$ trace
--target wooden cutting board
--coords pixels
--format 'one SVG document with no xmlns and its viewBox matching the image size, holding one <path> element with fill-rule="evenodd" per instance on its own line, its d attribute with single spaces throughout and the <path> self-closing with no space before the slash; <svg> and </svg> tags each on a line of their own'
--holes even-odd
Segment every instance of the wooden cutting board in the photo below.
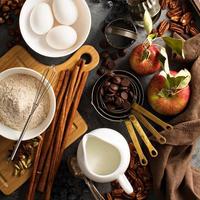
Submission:
<svg viewBox="0 0 200 200">
<path fill-rule="evenodd" d="M 31 175 L 33 169 L 26 170 L 25 174 L 21 177 L 17 177 L 13 176 L 13 169 L 14 171 L 13 165 L 7 162 L 8 154 L 8 150 L 12 148 L 14 141 L 8 140 L 0 136 L 0 190 L 6 195 L 10 194 L 20 187 L 23 183 L 27 181 Z M 46 66 L 40 63 L 31 56 L 22 46 L 16 46 L 9 50 L 6 54 L 0 58 L 0 72 L 13 67 L 26 67 L 31 68 L 41 73 Z M 80 58 L 84 54 L 89 54 L 92 60 L 85 66 L 85 71 L 89 71 L 94 68 L 98 64 L 99 60 L 99 56 L 96 50 L 92 46 L 86 45 L 78 50 L 72 57 L 65 62 L 61 64 L 56 66 L 56 70 L 59 72 L 68 69 L 72 69 L 75 64 Z M 73 130 L 69 137 L 68 143 L 66 148 L 79 138 L 82 135 L 87 131 L 87 125 L 83 119 L 77 111 L 73 126 Z M 7 188 L 2 182 L 2 179 L 6 179 L 8 186 Z M 52 86 L 55 88 L 57 82 Z"/>
</svg>

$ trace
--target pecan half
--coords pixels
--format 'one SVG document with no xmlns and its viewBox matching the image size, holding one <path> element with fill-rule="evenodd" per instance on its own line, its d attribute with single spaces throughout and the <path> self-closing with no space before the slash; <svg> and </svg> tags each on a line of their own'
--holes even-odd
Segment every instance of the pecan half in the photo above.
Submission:
<svg viewBox="0 0 200 200">
<path fill-rule="evenodd" d="M 185 26 L 185 33 L 188 34 L 190 33 L 190 25 L 189 24 Z"/>
<path fill-rule="evenodd" d="M 193 36 L 198 35 L 196 34 L 200 33 L 199 29 L 194 25 L 193 24 L 190 28 L 190 34 Z"/>
<path fill-rule="evenodd" d="M 181 8 L 182 7 L 177 7 L 177 8 L 170 10 L 167 12 L 167 16 L 170 18 L 176 16 L 181 16 L 183 12 Z"/>
<path fill-rule="evenodd" d="M 136 197 L 136 195 L 134 191 L 133 193 L 129 194 L 129 195 L 125 193 L 122 194 L 122 198 L 123 197 L 126 199 L 135 199 Z"/>
<path fill-rule="evenodd" d="M 147 195 L 141 192 L 138 192 L 136 195 L 137 200 L 142 200 L 147 198 Z"/>
<path fill-rule="evenodd" d="M 192 13 L 190 12 L 185 13 L 181 18 L 180 21 L 181 22 L 183 26 L 185 26 L 190 23 L 190 22 L 192 18 Z"/>
<path fill-rule="evenodd" d="M 123 189 L 114 189 L 111 193 L 113 197 L 121 197 L 124 191 Z"/>
<path fill-rule="evenodd" d="M 178 21 L 182 18 L 181 17 L 180 15 L 175 16 L 177 15 L 173 16 L 169 19 L 171 19 L 171 21 L 176 22 L 180 22 Z"/>
<path fill-rule="evenodd" d="M 160 5 L 162 10 L 163 8 L 163 10 L 167 8 L 170 1 L 171 0 L 160 0 Z"/>
<path fill-rule="evenodd" d="M 179 5 L 179 1 L 177 0 L 171 0 L 169 3 L 169 7 L 170 9 L 174 9 L 178 7 Z"/>
<path fill-rule="evenodd" d="M 183 26 L 176 23 L 171 23 L 170 28 L 170 30 L 181 34 L 184 34 L 184 27 Z"/>
<path fill-rule="evenodd" d="M 158 27 L 158 34 L 159 36 L 163 35 L 167 30 L 168 32 L 169 26 L 170 28 L 170 23 L 166 20 L 163 20 Z"/>
<path fill-rule="evenodd" d="M 107 193 L 106 198 L 107 196 L 107 200 L 113 200 L 113 199 L 110 193 Z"/>
</svg>

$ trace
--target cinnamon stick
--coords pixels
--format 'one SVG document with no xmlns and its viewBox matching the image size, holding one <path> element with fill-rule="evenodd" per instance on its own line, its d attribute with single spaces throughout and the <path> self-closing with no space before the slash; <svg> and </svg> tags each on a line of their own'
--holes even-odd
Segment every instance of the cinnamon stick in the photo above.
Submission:
<svg viewBox="0 0 200 200">
<path fill-rule="evenodd" d="M 72 98 L 73 92 L 76 82 L 78 74 L 80 67 L 77 65 L 76 65 L 73 70 L 71 79 L 70 80 L 69 86 L 65 95 L 61 113 L 60 116 L 59 123 L 56 130 L 56 141 L 54 147 L 54 151 L 52 157 L 50 166 L 48 179 L 47 190 L 46 194 L 51 194 L 51 187 L 49 187 L 49 182 L 52 182 L 52 178 L 54 181 L 54 177 L 52 177 L 54 174 L 54 172 L 57 160 L 60 153 L 60 150 L 61 146 L 66 123 L 70 107 L 71 107 L 72 101 L 73 100 Z M 50 196 L 48 195 L 46 196 L 45 194 L 45 199 L 50 199 Z"/>
<path fill-rule="evenodd" d="M 44 192 L 45 191 L 46 183 L 49 171 L 49 167 L 51 163 L 52 153 L 53 155 L 53 151 L 55 139 L 55 136 L 56 138 L 55 133 L 51 142 L 51 145 L 49 149 L 47 157 L 45 161 L 45 163 L 44 170 L 43 170 L 39 180 L 38 183 L 38 185 L 37 190 L 41 192 Z"/>
<path fill-rule="evenodd" d="M 76 98 L 75 98 L 71 113 L 70 119 L 67 126 L 64 137 L 62 144 L 61 152 L 64 152 L 66 146 L 68 141 L 68 133 L 69 135 L 72 129 L 73 122 L 76 114 L 76 112 L 78 108 L 78 106 L 80 102 L 82 94 L 86 84 L 89 73 L 90 72 L 84 72 L 82 76 L 81 83 L 80 81 L 78 92 L 77 90 Z"/>
<path fill-rule="evenodd" d="M 57 101 L 57 105 L 55 115 L 50 127 L 48 131 L 45 135 L 44 143 L 42 148 L 41 157 L 40 155 L 40 160 L 37 171 L 42 173 L 40 174 L 42 175 L 38 175 L 42 178 L 39 178 L 38 182 L 38 186 L 37 189 L 42 192 L 43 190 L 39 189 L 44 187 L 40 186 L 43 185 L 43 182 L 45 178 L 45 173 L 42 172 L 44 167 L 44 171 L 49 169 L 45 168 L 44 166 L 49 149 L 52 142 L 52 139 L 55 132 L 55 128 L 59 117 L 59 115 L 62 105 L 63 98 L 69 81 L 70 73 L 69 71 L 66 71 L 65 76 L 63 81 L 62 86 L 58 95 Z M 61 82 L 58 83 L 61 84 Z"/>
<path fill-rule="evenodd" d="M 36 151 L 35 158 L 34 162 L 32 175 L 30 181 L 28 192 L 27 197 L 26 199 L 29 200 L 34 200 L 35 188 L 36 190 L 35 180 L 37 172 L 38 163 L 39 163 L 40 154 L 42 149 L 43 142 L 43 138 L 44 137 L 40 136 L 40 140 Z"/>
<path fill-rule="evenodd" d="M 61 145 L 61 150 L 57 160 L 54 160 L 54 166 L 53 170 L 49 174 L 48 183 L 45 195 L 45 200 L 49 200 L 51 195 L 51 192 L 55 176 L 61 161 L 63 153 L 64 152 L 67 141 L 67 137 L 68 135 L 71 131 L 72 126 L 75 116 L 78 106 L 80 102 L 81 97 L 86 83 L 89 72 L 84 72 L 81 78 L 80 84 L 79 84 L 77 93 L 76 94 L 72 109 L 70 116 L 63 139 L 63 141 Z"/>
<path fill-rule="evenodd" d="M 75 95 L 80 83 L 82 75 L 84 71 L 84 66 L 86 61 L 84 59 L 80 59 L 80 63 L 79 61 L 80 65 L 80 69 L 78 77 L 76 83 L 73 93 L 72 97 L 73 99 Z"/>
<path fill-rule="evenodd" d="M 56 92 L 54 92 L 56 97 L 57 97 L 61 89 L 65 76 L 65 71 L 62 71 L 60 74 L 57 84 L 55 91 Z"/>
</svg>

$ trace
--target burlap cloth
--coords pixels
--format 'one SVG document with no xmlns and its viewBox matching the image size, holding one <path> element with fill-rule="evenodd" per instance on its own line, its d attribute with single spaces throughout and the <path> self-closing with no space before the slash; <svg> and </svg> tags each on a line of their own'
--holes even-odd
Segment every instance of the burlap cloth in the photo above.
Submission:
<svg viewBox="0 0 200 200">
<path fill-rule="evenodd" d="M 196 59 L 196 60 L 192 66 L 191 71 L 192 76 L 191 87 L 192 91 L 190 101 L 185 112 L 184 112 L 178 116 L 170 123 L 174 125 L 174 131 L 163 131 L 162 134 L 166 137 L 167 141 L 167 145 L 161 145 L 154 143 L 159 153 L 158 158 L 149 158 L 150 164 L 150 168 L 152 173 L 153 179 L 153 187 L 158 200 L 196 200 L 200 199 L 200 171 L 191 167 L 191 163 L 192 155 L 196 140 L 197 140 L 200 135 L 200 41 L 195 40 L 200 38 L 200 33 L 194 40 L 194 38 L 187 43 L 186 44 L 186 49 L 191 51 L 187 54 L 186 52 L 187 58 L 191 60 Z M 194 51 L 194 45 L 197 51 Z M 192 58 L 189 57 L 190 54 Z"/>
</svg>

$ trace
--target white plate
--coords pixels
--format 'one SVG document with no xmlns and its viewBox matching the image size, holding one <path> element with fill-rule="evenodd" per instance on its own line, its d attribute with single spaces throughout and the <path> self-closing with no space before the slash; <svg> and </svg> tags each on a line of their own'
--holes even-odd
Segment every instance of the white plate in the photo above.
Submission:
<svg viewBox="0 0 200 200">
<path fill-rule="evenodd" d="M 28 140 L 34 138 L 38 136 L 46 130 L 49 126 L 53 119 L 55 113 L 56 105 L 56 100 L 54 92 L 52 87 L 50 87 L 48 91 L 50 101 L 50 105 L 49 112 L 46 119 L 37 127 L 33 129 L 29 130 L 26 131 L 24 136 L 23 139 L 24 140 Z M 11 75 L 16 74 L 27 74 L 32 76 L 38 79 L 39 80 L 41 80 L 41 74 L 32 69 L 20 67 L 16 67 L 4 71 L 0 73 L 0 81 Z M 8 139 L 13 140 L 18 140 L 20 136 L 21 132 L 10 128 L 0 123 L 0 135 Z M 44 84 L 47 84 L 48 82 L 46 79 Z"/>
<path fill-rule="evenodd" d="M 26 0 L 21 10 L 19 21 L 20 29 L 22 35 L 25 41 L 29 46 L 31 48 L 38 53 L 44 56 L 51 57 L 62 57 L 71 54 L 81 47 L 86 40 L 89 34 L 91 26 L 91 14 L 88 6 L 85 0 L 73 0 L 76 4 L 78 11 L 79 16 L 77 20 L 72 26 L 76 31 L 77 33 L 77 40 L 76 44 L 72 47 L 68 49 L 64 50 L 57 50 L 50 47 L 47 43 L 45 39 L 45 35 L 38 35 L 32 31 L 31 27 L 30 26 L 30 15 L 33 8 L 35 6 L 40 2 L 50 2 L 47 0 Z M 54 18 L 55 23 L 54 25 L 58 24 Z"/>
</svg>

